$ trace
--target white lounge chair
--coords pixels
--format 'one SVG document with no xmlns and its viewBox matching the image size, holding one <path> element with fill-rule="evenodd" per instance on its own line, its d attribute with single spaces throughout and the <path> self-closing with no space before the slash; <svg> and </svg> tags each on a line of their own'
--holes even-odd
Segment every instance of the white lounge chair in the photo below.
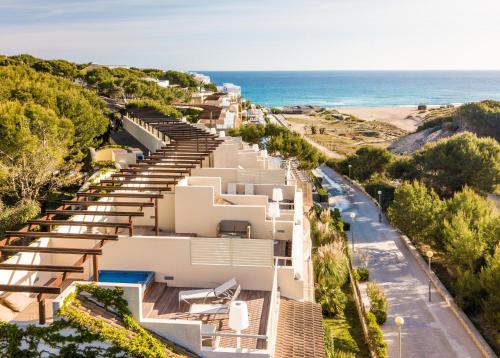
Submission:
<svg viewBox="0 0 500 358">
<path fill-rule="evenodd" d="M 192 304 L 190 307 L 189 314 L 198 315 L 224 314 L 229 313 L 229 308 L 231 303 L 236 300 L 239 295 L 241 288 L 239 285 L 233 296 L 229 302 L 224 304 Z"/>
<path fill-rule="evenodd" d="M 180 291 L 179 294 L 179 308 L 182 300 L 188 304 L 190 300 L 212 298 L 220 298 L 231 299 L 234 295 L 234 289 L 238 286 L 235 278 L 233 278 L 214 288 L 207 288 L 190 290 Z"/>
</svg>

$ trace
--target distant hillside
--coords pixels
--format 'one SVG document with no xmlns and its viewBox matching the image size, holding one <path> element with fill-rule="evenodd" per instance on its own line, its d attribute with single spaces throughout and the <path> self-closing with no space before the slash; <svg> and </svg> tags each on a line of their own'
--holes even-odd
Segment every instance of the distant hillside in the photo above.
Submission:
<svg viewBox="0 0 500 358">
<path fill-rule="evenodd" d="M 423 123 L 418 128 L 416 132 L 400 138 L 390 145 L 388 149 L 395 153 L 402 154 L 411 153 L 419 149 L 427 143 L 451 136 L 457 133 L 466 131 L 474 133 L 480 137 L 491 137 L 500 142 L 500 101 L 488 100 L 465 104 L 457 108 L 442 108 L 434 110 L 427 114 Z"/>
</svg>

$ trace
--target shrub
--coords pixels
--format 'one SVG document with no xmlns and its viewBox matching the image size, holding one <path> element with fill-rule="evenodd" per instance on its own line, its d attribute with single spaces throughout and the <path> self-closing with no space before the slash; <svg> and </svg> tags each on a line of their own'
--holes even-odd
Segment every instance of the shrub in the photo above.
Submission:
<svg viewBox="0 0 500 358">
<path fill-rule="evenodd" d="M 368 323 L 368 332 L 369 344 L 375 352 L 378 358 L 383 358 L 387 357 L 387 345 L 384 339 L 383 334 L 377 322 L 375 315 L 371 312 L 367 312 L 366 316 Z"/>
<path fill-rule="evenodd" d="M 335 316 L 343 313 L 347 299 L 346 295 L 342 291 L 340 287 L 334 287 L 330 282 L 324 282 L 316 285 L 316 301 L 321 304 L 324 315 L 329 316 Z"/>
<path fill-rule="evenodd" d="M 371 196 L 378 202 L 379 198 L 378 191 L 380 190 L 382 192 L 381 197 L 381 203 L 379 203 L 384 211 L 386 211 L 394 199 L 395 186 L 389 183 L 388 183 L 386 179 L 380 176 L 375 176 L 370 179 L 364 186 L 367 193 Z"/>
<path fill-rule="evenodd" d="M 388 307 L 387 300 L 383 291 L 381 287 L 375 283 L 367 283 L 367 293 L 370 300 L 370 311 L 376 318 L 377 324 L 382 324 L 386 322 L 387 316 L 387 311 Z"/>
<path fill-rule="evenodd" d="M 430 243 L 436 234 L 439 223 L 443 213 L 444 203 L 432 189 L 430 190 L 422 183 L 415 181 L 411 183 L 404 183 L 396 189 L 395 193 L 394 200 L 388 210 L 388 218 L 393 224 L 414 240 Z"/>
<path fill-rule="evenodd" d="M 127 109 L 142 108 L 150 108 L 155 110 L 167 116 L 172 116 L 178 118 L 180 118 L 182 115 L 175 107 L 168 105 L 163 102 L 158 100 L 148 99 L 139 99 L 135 100 L 132 100 L 127 103 L 126 107 Z"/>
<path fill-rule="evenodd" d="M 349 174 L 348 166 L 352 164 L 351 174 L 354 179 L 364 181 L 370 178 L 373 174 L 377 173 L 382 174 L 393 159 L 392 153 L 383 148 L 369 146 L 365 146 L 358 149 L 355 154 L 349 156 L 345 159 L 341 161 L 329 161 L 328 164 L 345 175 Z"/>
<path fill-rule="evenodd" d="M 344 252 L 344 244 L 340 241 L 336 241 L 319 247 L 313 258 L 315 281 L 317 284 L 329 287 L 341 287 L 346 283 L 348 275 L 348 260 Z"/>
<path fill-rule="evenodd" d="M 37 216 L 40 212 L 40 205 L 35 201 L 29 200 L 25 200 L 12 207 L 5 207 L 1 201 L 0 204 L 0 237 L 2 237 L 5 232 L 9 230 L 14 230 L 25 224 L 28 220 L 32 219 Z"/>
<path fill-rule="evenodd" d="M 317 192 L 319 196 L 320 202 L 327 202 L 328 200 L 328 193 L 326 189 L 322 188 L 318 188 L 317 191 Z"/>
<path fill-rule="evenodd" d="M 354 275 L 357 281 L 361 282 L 365 282 L 369 280 L 369 270 L 366 268 L 361 267 L 354 270 Z"/>
</svg>

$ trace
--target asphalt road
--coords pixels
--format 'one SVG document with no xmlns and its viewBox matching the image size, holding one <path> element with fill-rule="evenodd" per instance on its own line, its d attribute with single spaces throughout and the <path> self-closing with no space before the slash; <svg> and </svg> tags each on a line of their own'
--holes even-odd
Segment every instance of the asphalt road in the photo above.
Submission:
<svg viewBox="0 0 500 358">
<path fill-rule="evenodd" d="M 388 300 L 389 308 L 387 322 L 381 327 L 388 346 L 388 357 L 398 357 L 398 336 L 394 318 L 399 315 L 406 320 L 402 330 L 402 357 L 434 358 L 461 357 L 482 357 L 479 350 L 446 304 L 437 293 L 432 292 L 432 302 L 428 302 L 428 277 L 400 240 L 398 232 L 388 224 L 378 222 L 379 209 L 366 194 L 350 186 L 346 180 L 327 166 L 322 166 L 318 171 L 328 177 L 326 181 L 335 186 L 341 185 L 345 190 L 346 199 L 352 204 L 344 208 L 343 215 L 348 218 L 350 212 L 356 212 L 354 227 L 354 249 L 356 253 L 366 252 L 368 257 L 367 266 L 370 272 L 370 280 L 379 283 L 383 288 Z"/>
</svg>

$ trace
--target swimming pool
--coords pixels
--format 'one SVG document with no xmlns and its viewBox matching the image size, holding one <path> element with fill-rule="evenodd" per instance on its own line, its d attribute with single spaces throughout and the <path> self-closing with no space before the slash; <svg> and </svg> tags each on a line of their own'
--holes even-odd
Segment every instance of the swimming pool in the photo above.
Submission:
<svg viewBox="0 0 500 358">
<path fill-rule="evenodd" d="M 138 271 L 116 270 L 99 270 L 99 282 L 125 283 L 130 283 L 141 284 L 143 288 L 143 292 L 145 292 L 149 285 L 154 279 L 154 272 L 150 271 Z"/>
</svg>

